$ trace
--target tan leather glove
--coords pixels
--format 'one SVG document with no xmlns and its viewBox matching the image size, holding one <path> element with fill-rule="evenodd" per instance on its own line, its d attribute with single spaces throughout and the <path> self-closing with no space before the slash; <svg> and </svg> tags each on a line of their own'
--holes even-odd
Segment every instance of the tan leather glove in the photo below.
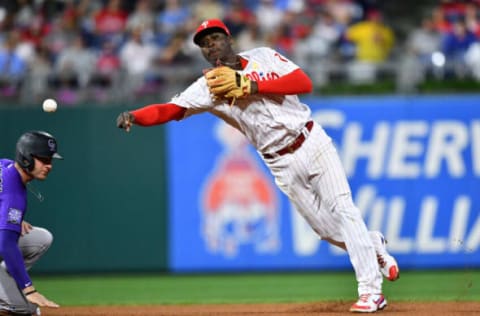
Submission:
<svg viewBox="0 0 480 316">
<path fill-rule="evenodd" d="M 226 66 L 220 66 L 208 71 L 205 75 L 210 92 L 216 97 L 221 98 L 239 98 L 244 97 L 251 94 L 251 81 L 245 76 Z"/>
</svg>

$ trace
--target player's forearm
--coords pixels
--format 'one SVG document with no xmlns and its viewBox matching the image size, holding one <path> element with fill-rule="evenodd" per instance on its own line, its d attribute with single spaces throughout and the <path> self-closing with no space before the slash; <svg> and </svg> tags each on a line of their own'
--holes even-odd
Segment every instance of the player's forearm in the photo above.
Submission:
<svg viewBox="0 0 480 316">
<path fill-rule="evenodd" d="M 261 81 L 256 82 L 257 87 L 254 88 L 252 84 L 252 93 L 261 93 L 284 94 L 284 95 L 295 94 L 310 93 L 313 88 L 312 82 L 306 73 L 300 69 L 297 69 L 288 74 L 281 77 L 277 79 Z M 254 91 L 256 89 L 259 91 Z"/>
<path fill-rule="evenodd" d="M 156 104 L 148 105 L 139 109 L 130 112 L 134 117 L 134 123 L 143 126 L 148 126 L 162 124 L 174 120 L 178 120 L 182 118 L 186 110 L 186 109 L 175 104 L 169 103 L 165 104 Z"/>
<path fill-rule="evenodd" d="M 10 274 L 14 279 L 20 289 L 23 289 L 32 286 L 31 280 L 26 270 L 23 258 L 21 253 L 17 245 L 18 241 L 19 234 L 16 232 L 8 230 L 0 230 L 0 255 L 5 262 L 7 269 Z"/>
</svg>

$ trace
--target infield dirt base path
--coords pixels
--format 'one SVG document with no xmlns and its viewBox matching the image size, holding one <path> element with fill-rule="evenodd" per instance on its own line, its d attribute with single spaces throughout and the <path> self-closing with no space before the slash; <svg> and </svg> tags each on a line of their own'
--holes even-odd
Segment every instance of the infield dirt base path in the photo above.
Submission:
<svg viewBox="0 0 480 316">
<path fill-rule="evenodd" d="M 58 309 L 42 308 L 42 316 L 164 316 L 243 316 L 247 315 L 298 316 L 326 316 L 355 315 L 348 312 L 351 302 L 340 302 L 296 303 L 258 304 L 236 304 L 214 305 L 169 305 L 147 306 L 104 306 L 90 307 L 86 306 L 78 307 L 62 307 Z M 430 316 L 446 315 L 450 316 L 465 315 L 471 316 L 480 315 L 480 302 L 397 302 L 388 306 L 383 310 L 374 315 L 387 315 Z"/>
</svg>

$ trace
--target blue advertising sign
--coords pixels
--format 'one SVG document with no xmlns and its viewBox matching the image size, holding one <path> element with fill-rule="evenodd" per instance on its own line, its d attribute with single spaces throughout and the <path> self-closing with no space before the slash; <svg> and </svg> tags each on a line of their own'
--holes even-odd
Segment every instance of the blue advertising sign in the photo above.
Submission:
<svg viewBox="0 0 480 316">
<path fill-rule="evenodd" d="M 322 125 L 335 142 L 351 185 L 354 201 L 361 211 L 370 230 L 381 230 L 387 239 L 389 251 L 396 257 L 401 267 L 412 268 L 480 267 L 480 105 L 480 95 L 452 96 L 313 98 L 302 99 L 311 107 L 315 120 Z M 173 271 L 244 270 L 279 269 L 342 269 L 352 267 L 345 252 L 318 239 L 287 199 L 276 187 L 272 177 L 255 151 L 240 133 L 213 116 L 206 114 L 168 125 L 169 144 L 170 232 L 170 266 Z"/>
</svg>

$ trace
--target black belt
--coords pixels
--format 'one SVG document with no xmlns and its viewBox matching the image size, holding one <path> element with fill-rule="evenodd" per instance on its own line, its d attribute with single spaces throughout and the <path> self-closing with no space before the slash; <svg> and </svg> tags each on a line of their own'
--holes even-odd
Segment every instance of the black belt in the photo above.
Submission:
<svg viewBox="0 0 480 316">
<path fill-rule="evenodd" d="M 301 147 L 303 143 L 306 139 L 308 135 L 302 132 L 291 144 L 276 152 L 272 154 L 266 153 L 262 156 L 266 159 L 271 159 L 277 156 L 282 156 L 286 154 L 295 152 L 297 149 Z M 309 121 L 304 125 L 308 132 L 312 130 L 314 123 L 313 121 Z"/>
</svg>

